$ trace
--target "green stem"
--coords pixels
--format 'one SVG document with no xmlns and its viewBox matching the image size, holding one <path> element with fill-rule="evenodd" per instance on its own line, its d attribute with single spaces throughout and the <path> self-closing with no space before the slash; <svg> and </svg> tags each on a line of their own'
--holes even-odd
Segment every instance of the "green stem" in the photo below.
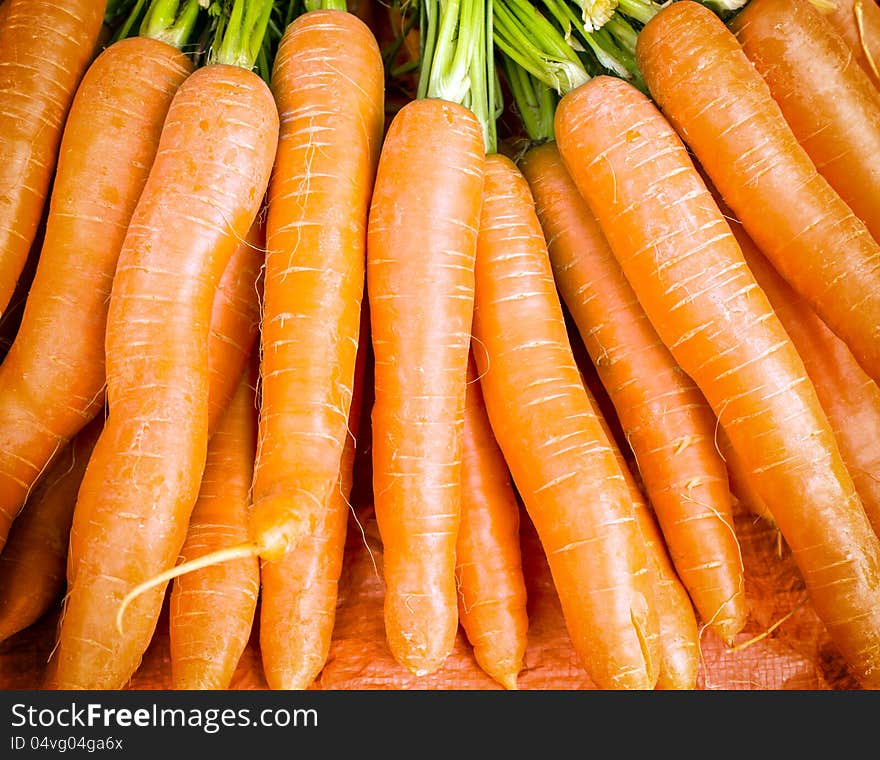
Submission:
<svg viewBox="0 0 880 760">
<path fill-rule="evenodd" d="M 222 64 L 240 66 L 249 70 L 254 70 L 263 43 L 273 6 L 272 0 L 233 0 L 231 9 L 220 17 L 208 60 L 208 64 Z"/>
<path fill-rule="evenodd" d="M 438 98 L 466 106 L 474 113 L 482 125 L 486 151 L 493 154 L 497 148 L 496 122 L 499 93 L 496 84 L 492 30 L 493 0 L 424 0 L 420 4 L 420 20 L 421 60 L 417 98 Z"/>
<path fill-rule="evenodd" d="M 345 0 L 305 0 L 305 7 L 306 11 L 323 10 L 330 10 L 347 11 L 347 5 Z"/>
<path fill-rule="evenodd" d="M 619 16 L 621 14 L 642 24 L 646 24 L 655 15 L 661 10 L 663 6 L 651 0 L 619 0 L 618 13 L 614 15 Z"/>
<path fill-rule="evenodd" d="M 553 89 L 532 75 L 525 69 L 506 56 L 502 56 L 500 63 L 513 99 L 516 110 L 531 143 L 538 144 L 554 140 L 554 118 L 556 105 L 558 101 L 557 95 Z"/>
<path fill-rule="evenodd" d="M 126 38 L 135 34 L 134 30 L 138 28 L 143 17 L 145 8 L 148 0 L 136 0 L 127 16 L 117 29 L 113 37 L 113 42 Z"/>
<path fill-rule="evenodd" d="M 141 23 L 139 32 L 140 36 L 152 38 L 162 41 L 181 49 L 191 37 L 201 10 L 199 0 L 153 0 L 150 5 Z"/>
</svg>

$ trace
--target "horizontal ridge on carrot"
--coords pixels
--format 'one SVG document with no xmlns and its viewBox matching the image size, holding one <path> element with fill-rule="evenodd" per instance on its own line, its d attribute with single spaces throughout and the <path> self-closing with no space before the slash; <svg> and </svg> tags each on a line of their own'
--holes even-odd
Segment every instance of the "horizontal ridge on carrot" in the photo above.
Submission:
<svg viewBox="0 0 880 760">
<path fill-rule="evenodd" d="M 636 57 L 652 98 L 701 164 L 715 186 L 763 253 L 850 349 L 870 377 L 880 381 L 880 243 L 874 240 L 868 229 L 818 171 L 788 125 L 768 87 L 733 34 L 717 16 L 694 0 L 680 0 L 669 4 L 647 23 L 638 36 Z"/>
<path fill-rule="evenodd" d="M 486 158 L 486 176 L 476 260 L 476 288 L 473 329 L 474 353 L 490 422 L 523 503 L 536 529 L 548 561 L 573 647 L 594 684 L 600 689 L 654 689 L 661 659 L 659 623 L 653 600 L 653 582 L 647 552 L 627 483 L 601 422 L 597 418 L 573 356 L 543 234 L 526 179 L 510 159 L 496 153 Z"/>
<path fill-rule="evenodd" d="M 578 188 L 596 214 L 606 238 L 653 325 L 682 368 L 702 390 L 765 501 L 802 574 L 814 608 L 856 678 L 867 688 L 880 687 L 880 541 L 872 530 L 818 398 L 797 351 L 748 268 L 739 245 L 676 132 L 650 100 L 629 84 L 613 77 L 597 77 L 563 97 L 556 111 L 555 130 L 560 152 Z"/>
</svg>

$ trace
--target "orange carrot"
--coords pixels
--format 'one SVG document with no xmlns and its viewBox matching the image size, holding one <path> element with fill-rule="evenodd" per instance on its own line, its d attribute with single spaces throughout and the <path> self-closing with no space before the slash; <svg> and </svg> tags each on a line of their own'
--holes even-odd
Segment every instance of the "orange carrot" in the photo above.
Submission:
<svg viewBox="0 0 880 760">
<path fill-rule="evenodd" d="M 792 131 L 821 174 L 866 225 L 876 241 L 880 242 L 880 93 L 863 69 L 853 63 L 852 52 L 827 19 L 807 0 L 750 0 L 749 4 L 728 23 L 746 54 L 764 79 Z"/>
<path fill-rule="evenodd" d="M 170 100 L 193 66 L 176 47 L 152 38 L 136 37 L 111 45 L 90 65 L 73 99 L 61 142 L 56 175 L 51 194 L 44 241 L 18 333 L 0 368 L 0 549 L 5 542 L 10 525 L 51 456 L 104 407 L 104 339 L 111 282 L 128 223 L 148 175 Z"/>
<path fill-rule="evenodd" d="M 349 434 L 344 444 L 337 486 L 331 493 L 313 532 L 298 546 L 276 561 L 264 560 L 261 564 L 260 646 L 263 670 L 271 689 L 305 689 L 315 680 L 326 662 L 330 649 L 335 622 L 338 587 L 342 566 L 354 473 L 353 469 L 361 414 L 368 334 L 364 328 L 356 359 L 355 381 L 350 408 Z M 361 314 L 365 324 L 367 319 L 365 308 Z"/>
<path fill-rule="evenodd" d="M 457 597 L 454 574 L 456 540 L 460 518 L 461 442 L 474 287 L 474 262 L 483 180 L 484 147 L 480 123 L 469 109 L 441 98 L 419 98 L 406 104 L 395 115 L 387 131 L 380 158 L 368 225 L 367 276 L 375 370 L 375 401 L 372 412 L 372 458 L 376 516 L 383 544 L 386 636 L 393 656 L 417 675 L 439 669 L 453 647 L 458 628 Z"/>
<path fill-rule="evenodd" d="M 456 578 L 459 592 L 458 605 L 460 622 L 472 646 L 475 659 L 483 670 L 507 689 L 517 689 L 517 677 L 523 666 L 528 630 L 527 595 L 522 566 L 519 529 L 519 504 L 512 485 L 508 468 L 490 425 L 475 364 L 472 355 L 468 367 L 462 447 L 462 475 L 461 516 L 456 548 Z"/>
<path fill-rule="evenodd" d="M 0 162 L 0 316 L 5 311 L 27 259 L 30 247 L 36 233 L 54 172 L 61 135 L 75 89 L 94 54 L 103 19 L 106 0 L 72 0 L 62 3 L 51 0 L 6 0 L 0 34 L 0 152 L 3 158 Z"/>
<path fill-rule="evenodd" d="M 648 22 L 637 38 L 637 59 L 649 91 L 671 124 L 692 150 L 723 197 L 765 255 L 841 339 L 845 341 L 867 373 L 876 380 L 880 378 L 880 245 L 861 221 L 820 174 L 792 132 L 766 84 L 726 25 L 708 8 L 692 0 L 680 0 L 664 7 Z"/>
<path fill-rule="evenodd" d="M 65 586 L 65 568 L 70 528 L 77 493 L 85 468 L 103 425 L 103 417 L 96 417 L 78 433 L 75 437 L 58 455 L 34 488 L 20 518 L 12 527 L 7 544 L 0 556 L 0 641 L 5 639 L 36 622 L 58 599 Z"/>
<path fill-rule="evenodd" d="M 68 564 L 69 588 L 48 683 L 57 688 L 121 688 L 135 671 L 154 631 L 164 595 L 164 585 L 136 598 L 118 621 L 127 592 L 171 565 L 182 548 L 206 460 L 209 416 L 207 352 L 213 297 L 230 257 L 251 226 L 262 204 L 277 144 L 279 115 L 269 87 L 248 66 L 227 64 L 225 56 L 196 71 L 179 87 L 169 109 L 154 162 L 126 234 L 111 292 L 106 349 L 107 389 L 110 415 L 86 471 L 74 515 Z M 223 44 L 220 53 L 238 61 Z M 228 40 L 239 30 L 227 26 Z"/>
<path fill-rule="evenodd" d="M 828 19 L 847 44 L 856 61 L 869 76 L 876 87 L 880 90 L 880 7 L 875 0 L 813 0 L 814 4 Z"/>
<path fill-rule="evenodd" d="M 797 349 L 833 431 L 842 456 L 875 532 L 880 536 L 880 451 L 877 444 L 880 439 L 880 387 L 864 373 L 845 344 L 835 336 L 802 298 L 796 294 L 758 249 L 734 218 L 730 226 L 743 252 L 746 262 Z"/>
<path fill-rule="evenodd" d="M 257 557 L 245 557 L 232 562 L 206 567 L 175 579 L 170 597 L 170 651 L 172 686 L 176 689 L 227 689 L 250 636 L 256 608 L 260 579 Z M 193 509 L 181 555 L 185 561 L 204 555 L 218 548 L 243 541 L 247 538 L 250 495 L 256 446 L 257 413 L 255 387 L 257 363 L 253 362 L 243 373 L 233 396 L 210 439 L 198 497 Z"/>
<path fill-rule="evenodd" d="M 691 600 L 674 567 L 668 552 L 666 543 L 655 516 L 620 449 L 616 443 L 608 421 L 590 388 L 587 384 L 586 389 L 594 411 L 609 440 L 627 484 L 644 540 L 653 583 L 653 596 L 659 620 L 661 654 L 656 688 L 663 690 L 690 690 L 696 687 L 700 663 L 699 636 L 696 614 Z"/>
<path fill-rule="evenodd" d="M 741 549 L 733 527 L 732 507 L 725 465 L 715 446 L 716 417 L 698 388 L 679 366 L 656 333 L 608 245 L 593 212 L 582 199 L 552 141 L 528 150 L 520 165 L 531 186 L 549 250 L 555 280 L 616 411 L 662 531 L 673 562 L 701 617 L 728 644 L 747 622 Z"/>
<path fill-rule="evenodd" d="M 657 681 L 660 661 L 659 624 L 652 597 L 653 585 L 644 541 L 625 480 L 611 444 L 592 407 L 569 344 L 561 304 L 555 288 L 548 252 L 527 182 L 515 165 L 501 154 L 488 156 L 476 264 L 476 291 L 473 326 L 474 350 L 490 422 L 514 481 L 544 547 L 573 646 L 594 683 L 600 689 L 653 689 Z"/>
<path fill-rule="evenodd" d="M 380 52 L 370 29 L 349 12 L 319 10 L 299 16 L 285 31 L 273 65 L 272 86 L 281 116 L 281 133 L 269 191 L 267 247 L 261 341 L 261 406 L 251 529 L 263 559 L 278 560 L 315 527 L 338 480 L 342 451 L 346 440 L 359 336 L 361 302 L 364 291 L 367 215 L 383 125 L 382 99 L 384 80 Z"/>
<path fill-rule="evenodd" d="M 837 447 L 835 438 L 797 351 L 748 268 L 730 228 L 692 162 L 682 141 L 650 100 L 626 82 L 602 75 L 563 96 L 556 113 L 555 132 L 561 154 L 580 192 L 594 210 L 608 242 L 653 325 L 681 367 L 700 387 L 753 477 L 756 488 L 768 506 L 801 571 L 813 605 L 855 675 L 868 688 L 880 685 L 880 541 L 872 530 Z"/>
</svg>

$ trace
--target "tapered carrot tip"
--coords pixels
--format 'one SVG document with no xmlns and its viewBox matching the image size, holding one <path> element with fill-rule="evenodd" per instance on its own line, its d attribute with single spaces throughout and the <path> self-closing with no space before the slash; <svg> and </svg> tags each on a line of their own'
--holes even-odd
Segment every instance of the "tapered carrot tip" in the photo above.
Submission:
<svg viewBox="0 0 880 760">
<path fill-rule="evenodd" d="M 513 691 L 514 690 L 518 690 L 517 680 L 518 676 L 517 672 L 512 672 L 508 673 L 498 673 L 493 676 L 505 689 Z"/>
</svg>

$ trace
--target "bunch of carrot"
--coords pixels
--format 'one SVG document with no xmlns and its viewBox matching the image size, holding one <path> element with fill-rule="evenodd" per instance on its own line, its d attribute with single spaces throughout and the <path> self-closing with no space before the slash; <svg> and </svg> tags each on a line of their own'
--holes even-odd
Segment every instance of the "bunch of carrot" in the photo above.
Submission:
<svg viewBox="0 0 880 760">
<path fill-rule="evenodd" d="M 0 637 L 11 637 L 63 601 L 44 688 L 122 689 L 137 671 L 167 605 L 174 688 L 226 689 L 257 623 L 263 669 L 270 688 L 303 689 L 314 684 L 331 651 L 360 424 L 369 424 L 372 501 L 381 538 L 385 633 L 390 654 L 417 677 L 441 670 L 462 628 L 480 668 L 510 690 L 524 667 L 530 619 L 518 528 L 525 515 L 537 530 L 574 650 L 598 689 L 696 689 L 705 629 L 731 647 L 744 637 L 750 610 L 734 512 L 740 502 L 773 523 L 794 557 L 817 615 L 863 688 L 880 687 L 880 176 L 879 24 L 862 0 L 830 15 L 805 0 L 751 0 L 746 5 L 624 0 L 584 8 L 568 0 L 426 0 L 382 16 L 392 29 L 333 0 L 310 5 L 260 0 L 137 0 L 109 4 L 71 0 L 1 0 L 0 63 L 13 73 L 0 91 L 0 291 L 0 310 L 24 299 L 0 365 Z M 574 341 L 580 341 L 609 401 L 600 404 L 585 378 Z M 400 77 L 416 86 L 407 102 L 391 109 L 387 93 Z M 51 55 L 65 75 L 38 79 L 33 57 Z"/>
</svg>

